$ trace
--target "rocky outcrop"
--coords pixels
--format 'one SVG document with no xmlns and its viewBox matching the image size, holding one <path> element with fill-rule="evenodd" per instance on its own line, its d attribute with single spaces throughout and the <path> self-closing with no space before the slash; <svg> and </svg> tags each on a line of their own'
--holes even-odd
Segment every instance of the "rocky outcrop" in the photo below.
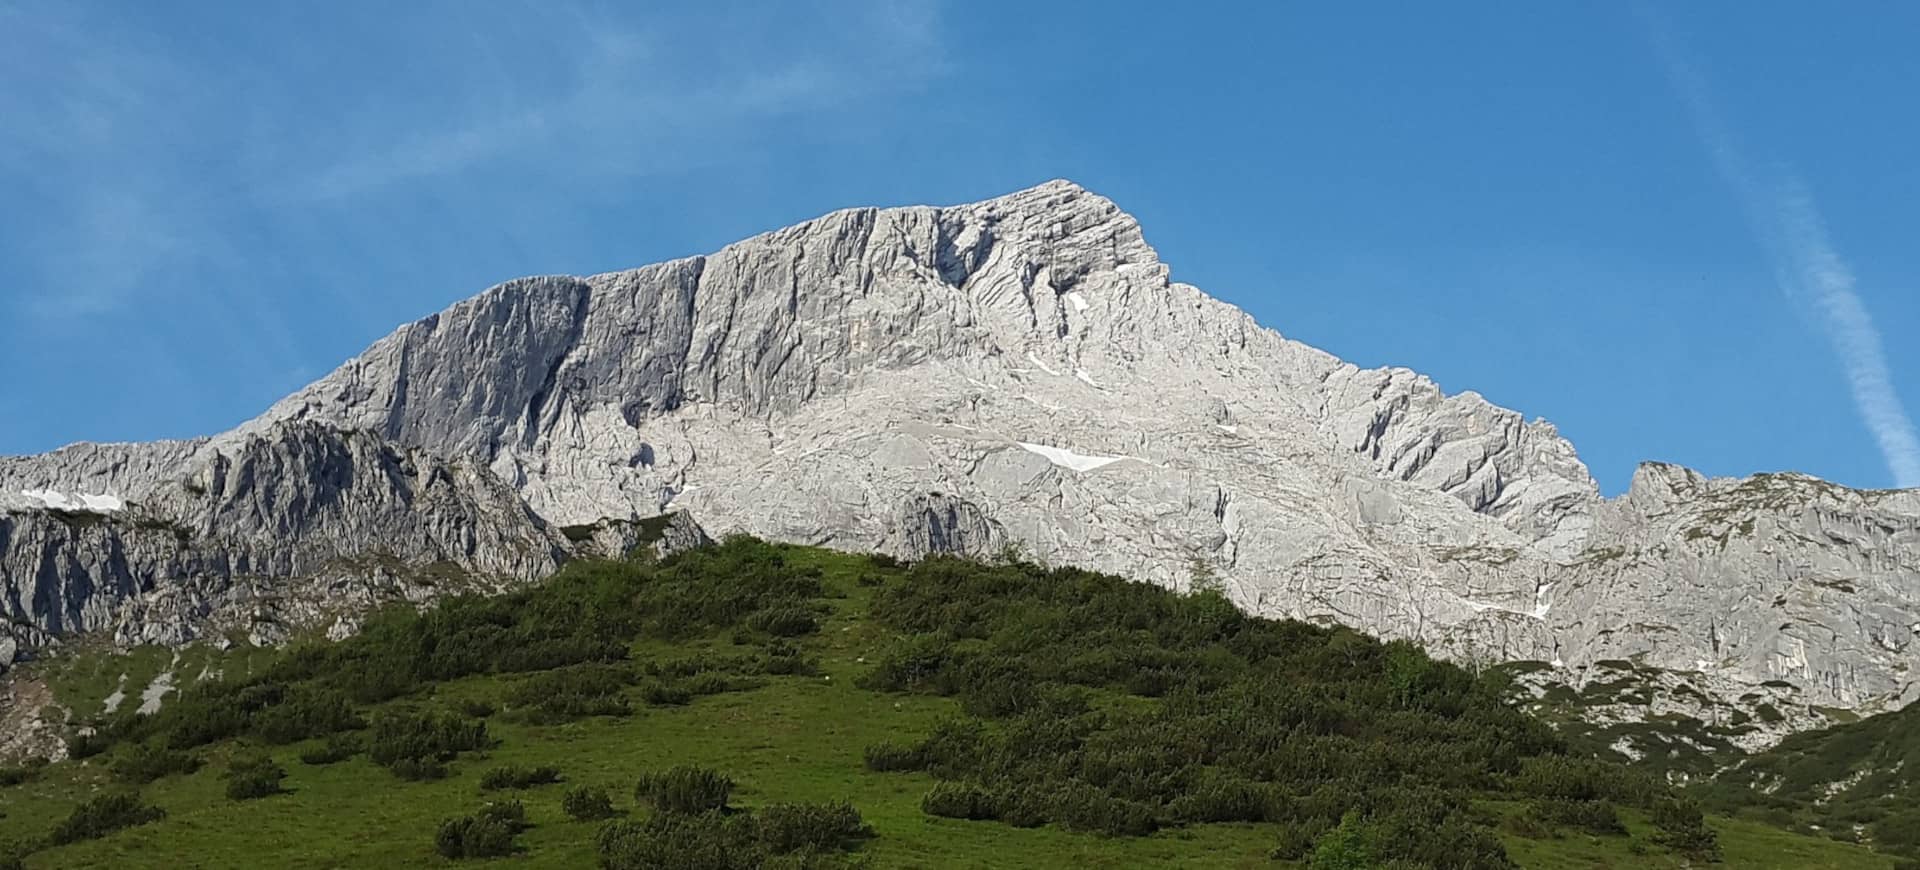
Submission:
<svg viewBox="0 0 1920 870">
<path fill-rule="evenodd" d="M 140 477 L 82 472 L 61 480 L 58 469 L 106 455 L 111 469 L 139 468 L 136 450 L 62 451 L 35 472 L 50 485 L 13 495 L 0 519 L 0 593 L 13 631 L 12 654 L 67 634 L 110 632 L 122 644 L 185 642 L 211 629 L 239 630 L 259 640 L 276 641 L 303 627 L 319 627 L 389 600 L 430 598 L 445 586 L 494 588 L 543 576 L 565 555 L 561 539 L 506 486 L 482 467 L 405 448 L 364 431 L 344 431 L 312 423 L 295 423 L 175 454 L 177 463 Z M 74 484 L 125 489 L 111 495 L 85 493 Z M 49 499 L 78 508 L 48 508 Z"/>
<path fill-rule="evenodd" d="M 440 457 L 472 483 L 472 510 L 420 509 L 397 529 L 276 517 L 311 506 L 294 488 L 265 493 L 266 478 L 285 473 L 261 463 L 234 507 L 263 537 L 298 536 L 288 555 L 241 547 L 276 571 L 403 534 L 408 552 L 439 553 L 451 529 L 510 514 L 492 493 L 513 492 L 540 522 L 578 529 L 599 548 L 629 548 L 620 524 L 687 510 L 711 530 L 913 556 L 934 552 L 991 553 L 1010 546 L 1044 561 L 1082 565 L 1182 588 L 1202 571 L 1253 612 L 1344 623 L 1474 660 L 1539 660 L 1573 682 L 1594 662 L 1625 658 L 1692 672 L 1734 698 L 1772 680 L 1792 686 L 1807 706 L 1871 709 L 1912 698 L 1914 606 L 1915 495 L 1857 493 L 1795 477 L 1716 482 L 1653 467 L 1625 498 L 1603 501 L 1574 450 L 1552 427 L 1401 369 L 1363 370 L 1258 325 L 1243 312 L 1173 280 L 1132 219 L 1107 200 L 1063 181 L 967 206 L 845 210 L 696 257 L 610 274 L 513 280 L 400 330 L 231 434 L 149 447 L 75 447 L 47 458 L 0 461 L 0 490 L 80 489 L 158 505 L 198 534 L 225 522 L 190 509 L 178 481 L 233 479 L 209 458 L 300 425 L 358 432 Z M 516 520 L 452 550 L 496 573 L 524 576 L 548 564 Z M 407 474 L 382 470 L 369 499 L 399 506 Z"/>
<path fill-rule="evenodd" d="M 689 514 L 683 511 L 676 511 L 661 515 L 635 520 L 605 518 L 594 523 L 564 527 L 561 532 L 573 545 L 574 555 L 586 557 L 616 559 L 640 557 L 658 559 L 713 543 L 710 537 Z"/>
</svg>

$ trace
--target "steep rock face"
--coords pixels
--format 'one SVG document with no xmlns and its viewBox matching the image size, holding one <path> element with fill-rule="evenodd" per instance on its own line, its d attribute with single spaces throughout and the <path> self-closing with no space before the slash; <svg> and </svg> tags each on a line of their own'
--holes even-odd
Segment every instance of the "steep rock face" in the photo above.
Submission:
<svg viewBox="0 0 1920 870">
<path fill-rule="evenodd" d="M 216 448 L 202 443 L 146 476 L 105 477 L 98 469 L 63 479 L 57 473 L 87 451 L 64 451 L 30 472 L 25 461 L 14 461 L 14 473 L 48 481 L 44 488 L 23 490 L 0 501 L 0 589 L 13 634 L 4 660 L 59 635 L 105 631 L 124 643 L 185 642 L 212 625 L 277 637 L 389 600 L 430 597 L 433 579 L 495 585 L 537 578 L 553 570 L 562 556 L 561 542 L 517 496 L 483 468 L 403 448 L 374 435 L 303 423 L 270 428 Z M 114 509 L 50 509 L 45 493 L 78 492 L 75 484 L 121 488 Z M 97 454 L 110 456 L 107 468 L 140 468 L 135 450 L 118 449 Z M 86 504 L 83 494 L 69 496 L 64 503 Z"/>
<path fill-rule="evenodd" d="M 1574 682 L 1595 662 L 1628 657 L 1682 673 L 1732 699 L 1782 680 L 1808 705 L 1870 708 L 1912 697 L 1913 556 L 1914 495 L 1866 494 L 1801 482 L 1757 502 L 1739 481 L 1708 481 L 1657 467 L 1623 499 L 1603 501 L 1573 449 L 1553 428 L 1400 369 L 1363 370 L 1255 324 L 1246 314 L 1172 279 L 1133 220 L 1109 201 L 1062 181 L 996 199 L 964 206 L 845 210 L 696 257 L 611 274 L 514 280 L 402 329 L 234 432 L 199 443 L 73 448 L 47 457 L 0 461 L 0 490 L 81 488 L 156 504 L 194 530 L 224 523 L 180 500 L 178 480 L 243 481 L 232 506 L 263 536 L 297 535 L 322 553 L 371 547 L 395 533 L 379 526 L 300 520 L 308 484 L 271 491 L 269 464 L 242 479 L 207 456 L 232 456 L 251 438 L 307 424 L 365 432 L 447 458 L 467 475 L 485 469 L 548 524 L 603 527 L 686 510 L 712 530 L 916 556 L 931 552 L 990 553 L 1012 544 L 1037 559 L 1094 567 L 1180 588 L 1204 570 L 1253 612 L 1344 622 L 1388 637 L 1410 637 L 1462 658 L 1543 661 Z M 539 569 L 541 558 L 511 555 L 509 530 L 463 551 L 498 572 Z M 407 474 L 381 471 L 374 491 L 352 497 L 405 502 Z M 447 528 L 419 523 L 406 546 L 426 553 L 446 545 Z M 297 571 L 291 555 L 248 549 L 246 557 Z M 300 467 L 330 467 L 319 453 Z"/>
<path fill-rule="evenodd" d="M 1784 682 L 1796 688 L 1808 704 L 1874 713 L 1920 699 L 1914 675 L 1920 648 L 1920 491 L 1863 492 L 1795 474 L 1765 474 L 1741 480 L 1709 479 L 1673 465 L 1646 464 L 1639 469 L 1628 494 L 1601 507 L 1586 556 L 1558 569 L 1568 580 L 1568 620 L 1560 631 L 1564 652 L 1576 660 L 1627 659 L 1670 670 L 1741 676 L 1749 683 Z"/>
</svg>

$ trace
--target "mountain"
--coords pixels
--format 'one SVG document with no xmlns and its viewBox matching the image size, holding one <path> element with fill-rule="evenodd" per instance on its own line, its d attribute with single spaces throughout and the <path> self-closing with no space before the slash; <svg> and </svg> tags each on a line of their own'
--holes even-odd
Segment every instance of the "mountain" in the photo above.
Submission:
<svg viewBox="0 0 1920 870">
<path fill-rule="evenodd" d="M 1859 492 L 1794 474 L 1714 481 L 1673 465 L 1642 465 L 1627 495 L 1604 500 L 1574 450 L 1552 427 L 1401 369 L 1361 369 L 1257 324 L 1246 313 L 1171 278 L 1133 219 L 1105 198 L 1061 180 L 978 204 L 841 211 L 699 256 L 610 274 L 513 280 L 401 329 L 236 430 L 201 441 L 78 447 L 0 461 L 0 493 L 17 493 L 0 524 L 0 581 L 20 645 L 112 626 L 124 636 L 175 639 L 210 618 L 248 619 L 218 599 L 363 580 L 372 554 L 405 577 L 439 566 L 500 584 L 538 576 L 574 550 L 565 530 L 686 511 L 708 531 L 912 557 L 938 551 L 982 555 L 1013 548 L 1038 561 L 1109 571 L 1175 588 L 1214 582 L 1250 613 L 1343 623 L 1472 662 L 1538 662 L 1527 683 L 1536 693 L 1614 685 L 1622 666 L 1668 689 L 1660 714 L 1725 724 L 1739 745 L 1757 747 L 1851 711 L 1893 709 L 1920 695 L 1911 674 L 1920 654 L 1920 491 Z M 195 604 L 152 611 L 150 602 L 184 595 Z"/>
</svg>

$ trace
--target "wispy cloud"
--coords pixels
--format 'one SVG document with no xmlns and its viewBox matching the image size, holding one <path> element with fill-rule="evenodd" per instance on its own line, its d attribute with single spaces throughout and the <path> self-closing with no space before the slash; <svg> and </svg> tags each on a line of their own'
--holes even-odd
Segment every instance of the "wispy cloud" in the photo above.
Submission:
<svg viewBox="0 0 1920 870">
<path fill-rule="evenodd" d="M 1920 437 L 1896 390 L 1879 331 L 1856 288 L 1855 276 L 1834 246 L 1806 185 L 1788 169 L 1757 170 L 1747 159 L 1731 129 L 1718 112 L 1705 79 L 1667 27 L 1643 9 L 1643 15 L 1672 85 L 1678 92 L 1715 167 L 1740 200 L 1748 218 L 1772 259 L 1778 282 L 1797 300 L 1805 303 L 1828 338 L 1845 371 L 1853 403 L 1876 442 L 1898 487 L 1920 487 Z"/>
<path fill-rule="evenodd" d="M 260 228 L 350 220 L 374 198 L 448 208 L 451 186 L 426 186 L 456 178 L 504 185 L 566 181 L 588 190 L 616 179 L 702 167 L 777 140 L 768 129 L 790 117 L 857 111 L 864 102 L 922 87 L 944 66 L 937 0 L 838 3 L 786 0 L 732 8 L 635 16 L 586 0 L 570 3 L 422 4 L 398 11 L 370 4 L 332 14 L 296 12 L 260 17 L 257 50 L 142 29 L 138 16 L 107 14 L 83 5 L 0 3 L 0 194 L 16 211 L 0 219 L 0 301 L 31 319 L 86 323 L 157 295 L 190 296 L 215 316 L 278 316 L 245 284 L 276 255 L 254 241 Z M 283 322 L 231 324 L 247 336 L 287 335 Z M 300 44 L 303 28 L 334 28 L 311 46 Z"/>
<path fill-rule="evenodd" d="M 577 7 L 558 17 L 538 35 L 516 34 L 517 51 L 534 53 L 558 71 L 559 84 L 502 101 L 473 100 L 465 111 L 419 119 L 398 119 L 389 135 L 369 137 L 299 180 L 294 193 L 323 200 L 366 194 L 407 181 L 451 175 L 515 160 L 533 159 L 583 172 L 611 175 L 655 173 L 707 158 L 703 150 L 757 124 L 789 116 L 843 108 L 884 93 L 918 87 L 941 70 L 944 63 L 938 32 L 938 4 L 932 0 L 890 0 L 863 4 L 781 4 L 770 14 L 648 27 L 616 22 Z M 828 32 L 814 32 L 819 21 L 836 22 Z"/>
</svg>

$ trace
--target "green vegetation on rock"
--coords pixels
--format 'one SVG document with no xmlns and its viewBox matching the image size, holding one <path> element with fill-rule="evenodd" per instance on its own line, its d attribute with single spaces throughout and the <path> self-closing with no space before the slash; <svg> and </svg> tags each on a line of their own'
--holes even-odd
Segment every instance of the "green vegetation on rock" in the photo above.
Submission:
<svg viewBox="0 0 1920 870">
<path fill-rule="evenodd" d="M 416 866 L 508 860 L 516 867 L 769 866 L 1001 867 L 1299 866 L 1494 867 L 1695 866 L 1717 847 L 1730 867 L 1887 867 L 1862 847 L 1704 815 L 1644 774 L 1572 753 L 1547 726 L 1505 704 L 1501 682 L 1344 629 L 1249 618 L 1212 592 L 1185 596 L 1084 571 L 930 558 L 915 565 L 737 539 L 660 562 L 575 562 L 539 587 L 493 598 L 453 597 L 426 611 L 384 611 L 346 642 L 300 644 L 240 667 L 175 668 L 177 691 L 154 713 L 81 711 L 91 756 L 12 776 L 0 790 L 0 841 L 16 843 L 28 866 Z M 118 673 L 116 665 L 74 660 L 68 673 Z"/>
</svg>

